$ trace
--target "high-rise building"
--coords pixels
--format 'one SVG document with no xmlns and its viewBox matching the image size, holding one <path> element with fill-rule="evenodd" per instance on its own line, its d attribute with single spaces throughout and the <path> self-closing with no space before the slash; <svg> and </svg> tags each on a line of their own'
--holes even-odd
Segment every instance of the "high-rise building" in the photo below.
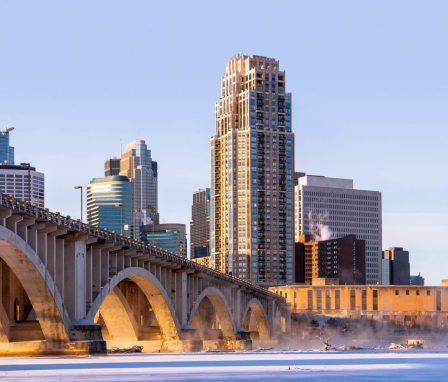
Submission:
<svg viewBox="0 0 448 382">
<path fill-rule="evenodd" d="M 316 241 L 331 239 L 353 234 L 359 239 L 365 240 L 366 246 L 366 283 L 371 284 L 381 283 L 382 215 L 381 192 L 353 189 L 353 180 L 347 179 L 331 178 L 320 176 L 303 175 L 297 178 L 295 189 L 295 241 L 299 242 L 299 236 L 303 234 L 311 234 Z"/>
<path fill-rule="evenodd" d="M 15 128 L 8 128 L 4 131 L 0 131 L 0 164 L 5 164 L 14 165 L 14 147 L 10 146 L 10 144 L 9 133 Z"/>
<path fill-rule="evenodd" d="M 410 278 L 410 285 L 419 286 L 424 286 L 425 284 L 425 279 L 420 275 L 420 271 L 418 275 L 411 275 Z"/>
<path fill-rule="evenodd" d="M 112 158 L 105 161 L 105 176 L 110 176 L 119 175 L 120 169 L 120 159 L 118 158 Z"/>
<path fill-rule="evenodd" d="M 140 238 L 140 226 L 147 224 L 151 222 L 158 223 L 157 168 L 157 163 L 151 160 L 151 152 L 148 148 L 144 140 L 135 140 L 127 145 L 125 151 L 121 154 L 120 167 L 120 175 L 128 177 L 133 185 L 134 199 L 134 207 L 133 205 L 134 217 L 135 237 Z"/>
<path fill-rule="evenodd" d="M 133 237 L 133 187 L 128 178 L 124 176 L 105 176 L 107 177 L 94 178 L 87 187 L 87 219 L 88 223 L 124 236 Z"/>
<path fill-rule="evenodd" d="M 382 285 L 410 285 L 410 273 L 409 252 L 397 247 L 392 247 L 388 250 L 383 251 L 382 264 Z"/>
<path fill-rule="evenodd" d="M 159 248 L 163 249 L 179 256 L 187 257 L 187 251 L 186 228 L 185 224 L 149 224 L 141 227 L 141 239 L 146 243 L 151 244 Z"/>
<path fill-rule="evenodd" d="M 210 256 L 210 245 L 209 247 L 210 239 L 210 188 L 196 190 L 193 194 L 192 215 L 192 219 L 190 223 L 190 257 L 191 259 Z"/>
<path fill-rule="evenodd" d="M 300 235 L 299 241 L 296 245 L 296 282 L 301 283 L 312 283 L 313 279 L 319 278 L 334 279 L 338 279 L 340 284 L 346 284 L 350 285 L 359 284 L 365 284 L 365 241 L 357 239 L 355 235 L 347 235 L 341 238 L 337 238 L 321 241 L 313 241 L 311 235 Z"/>
<path fill-rule="evenodd" d="M 11 195 L 15 198 L 23 200 L 32 204 L 35 204 L 39 207 L 44 208 L 45 194 L 44 174 L 36 171 L 36 169 L 28 164 L 23 163 L 19 165 L 14 165 L 6 164 L 0 165 L 0 189 L 2 193 Z"/>
<path fill-rule="evenodd" d="M 216 121 L 216 133 L 211 139 L 211 165 L 212 169 L 211 186 L 211 260 L 213 268 L 237 277 L 265 284 L 284 284 L 293 282 L 294 257 L 293 184 L 294 154 L 294 136 L 291 130 L 291 93 L 286 93 L 285 72 L 279 70 L 279 62 L 272 58 L 257 56 L 236 55 L 228 62 L 225 75 L 221 79 L 220 97 L 215 107 Z"/>
</svg>

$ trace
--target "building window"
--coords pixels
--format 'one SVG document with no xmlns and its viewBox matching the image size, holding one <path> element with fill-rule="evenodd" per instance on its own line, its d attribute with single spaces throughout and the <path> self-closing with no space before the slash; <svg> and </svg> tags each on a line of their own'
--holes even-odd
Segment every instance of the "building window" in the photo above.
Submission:
<svg viewBox="0 0 448 382">
<path fill-rule="evenodd" d="M 321 310 L 322 308 L 322 292 L 321 290 L 317 290 L 317 300 L 316 302 L 317 306 L 317 310 Z"/>
<path fill-rule="evenodd" d="M 330 310 L 331 308 L 331 297 L 330 290 L 326 290 L 326 300 L 325 302 L 326 306 L 326 310 Z"/>
<path fill-rule="evenodd" d="M 366 290 L 362 290 L 362 309 L 363 311 L 367 310 L 367 292 Z"/>
<path fill-rule="evenodd" d="M 427 290 L 427 296 L 430 296 L 431 293 L 430 290 Z"/>
<path fill-rule="evenodd" d="M 378 310 L 378 290 L 373 290 L 373 310 L 376 311 Z"/>
<path fill-rule="evenodd" d="M 352 289 L 351 291 L 350 289 L 350 308 L 352 311 L 356 310 L 356 291 Z"/>
<path fill-rule="evenodd" d="M 416 290 L 416 295 L 419 296 L 420 294 L 420 290 Z"/>
<path fill-rule="evenodd" d="M 406 295 L 409 295 L 409 290 L 406 290 Z"/>
<path fill-rule="evenodd" d="M 399 290 L 395 290 L 395 295 L 399 296 L 397 295 L 399 295 Z"/>
<path fill-rule="evenodd" d="M 437 311 L 441 311 L 441 291 L 437 291 L 436 294 L 436 309 Z"/>
<path fill-rule="evenodd" d="M 339 310 L 340 308 L 340 290 L 335 290 L 335 310 Z"/>
<path fill-rule="evenodd" d="M 313 292 L 312 290 L 308 290 L 308 310 L 313 310 Z"/>
</svg>

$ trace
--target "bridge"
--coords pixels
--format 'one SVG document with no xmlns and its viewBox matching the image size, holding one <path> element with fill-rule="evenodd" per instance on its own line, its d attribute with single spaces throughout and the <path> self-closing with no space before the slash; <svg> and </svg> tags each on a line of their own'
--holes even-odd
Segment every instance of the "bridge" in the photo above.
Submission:
<svg viewBox="0 0 448 382">
<path fill-rule="evenodd" d="M 252 283 L 221 273 L 155 247 L 49 211 L 12 198 L 3 194 L 0 203 L 0 354 L 84 353 L 102 351 L 107 347 L 143 346 L 143 351 L 183 351 L 248 349 L 252 346 L 262 346 L 279 340 L 290 332 L 290 306 L 284 298 Z"/>
</svg>

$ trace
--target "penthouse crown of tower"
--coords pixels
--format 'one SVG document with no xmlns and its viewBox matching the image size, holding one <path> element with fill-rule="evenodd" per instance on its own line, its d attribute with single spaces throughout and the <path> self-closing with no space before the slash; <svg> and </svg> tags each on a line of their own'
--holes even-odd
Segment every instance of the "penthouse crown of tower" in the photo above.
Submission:
<svg viewBox="0 0 448 382">
<path fill-rule="evenodd" d="M 227 65 L 226 72 L 221 81 L 220 97 L 215 107 L 216 131 L 211 140 L 212 187 L 211 192 L 211 267 L 238 277 L 266 284 L 292 283 L 293 279 L 293 179 L 294 137 L 291 131 L 291 94 L 286 92 L 284 71 L 279 71 L 279 62 L 272 57 L 238 55 L 231 58 Z"/>
</svg>

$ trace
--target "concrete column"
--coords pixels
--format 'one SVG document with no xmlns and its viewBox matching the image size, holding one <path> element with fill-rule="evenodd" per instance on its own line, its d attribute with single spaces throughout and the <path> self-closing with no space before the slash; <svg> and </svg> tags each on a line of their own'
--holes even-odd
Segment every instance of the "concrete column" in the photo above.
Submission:
<svg viewBox="0 0 448 382">
<path fill-rule="evenodd" d="M 64 301 L 68 311 L 73 321 L 76 322 L 85 317 L 86 313 L 86 246 L 85 239 L 78 239 L 66 241 L 65 245 L 64 260 L 65 286 Z"/>
<path fill-rule="evenodd" d="M 6 228 L 16 233 L 17 231 L 17 223 L 23 220 L 23 217 L 19 215 L 11 215 L 8 217 L 6 217 Z"/>
<path fill-rule="evenodd" d="M 65 269 L 64 264 L 64 257 L 65 247 L 63 238 L 56 238 L 56 244 L 55 267 L 55 282 L 62 296 L 64 296 L 64 273 Z"/>
<path fill-rule="evenodd" d="M 37 252 L 37 228 L 35 224 L 34 224 L 27 227 L 27 241 L 28 243 L 35 252 Z"/>
<path fill-rule="evenodd" d="M 6 226 L 6 218 L 12 215 L 12 211 L 8 208 L 1 206 L 0 207 L 0 225 L 5 226 Z"/>
<path fill-rule="evenodd" d="M 181 280 L 182 284 L 181 288 L 182 302 L 182 308 L 181 312 L 182 312 L 181 318 L 182 326 L 183 326 L 187 325 L 188 321 L 188 287 L 188 276 L 186 272 L 182 272 L 181 275 Z"/>
<path fill-rule="evenodd" d="M 240 305 L 242 304 L 242 300 L 241 291 L 239 290 L 237 290 L 236 297 L 236 318 L 237 330 L 238 330 L 243 327 L 242 322 L 242 320 L 245 318 L 242 318 L 243 310 L 244 308 Z"/>
<path fill-rule="evenodd" d="M 95 297 L 100 291 L 101 289 L 101 251 L 102 251 L 100 247 L 95 245 L 91 247 L 92 272 L 92 292 Z"/>
<path fill-rule="evenodd" d="M 56 252 L 56 236 L 51 233 L 47 235 L 47 241 L 46 250 L 47 248 L 46 256 L 47 262 L 46 267 L 47 265 L 47 270 L 55 282 L 55 278 Z"/>
<path fill-rule="evenodd" d="M 45 231 L 46 230 L 36 230 L 37 240 L 37 253 L 42 262 L 45 266 L 46 268 L 47 264 L 47 235 Z"/>
<path fill-rule="evenodd" d="M 16 228 L 16 232 L 24 241 L 28 242 L 28 231 L 27 227 L 34 224 L 36 220 L 32 217 L 27 216 L 23 216 L 23 219 L 19 222 L 17 222 Z"/>
<path fill-rule="evenodd" d="M 92 247 L 90 247 L 86 249 L 86 304 L 89 308 L 90 307 L 92 303 L 92 278 L 93 274 L 92 269 Z"/>
</svg>

